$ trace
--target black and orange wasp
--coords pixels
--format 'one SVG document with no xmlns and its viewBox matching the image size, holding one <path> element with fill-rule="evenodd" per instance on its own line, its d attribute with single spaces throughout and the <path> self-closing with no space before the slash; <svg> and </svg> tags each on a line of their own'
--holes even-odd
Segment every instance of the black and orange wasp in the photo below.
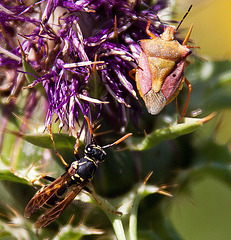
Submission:
<svg viewBox="0 0 231 240">
<path fill-rule="evenodd" d="M 77 137 L 76 146 L 74 152 L 76 160 L 69 166 L 57 151 L 56 149 L 51 131 L 50 130 L 50 135 L 56 154 L 60 157 L 62 162 L 66 165 L 66 172 L 56 179 L 46 176 L 44 178 L 53 182 L 40 190 L 36 193 L 34 197 L 30 200 L 25 209 L 24 215 L 28 218 L 35 212 L 41 208 L 45 208 L 46 209 L 44 213 L 34 224 L 35 228 L 42 228 L 47 226 L 57 219 L 62 213 L 65 209 L 74 199 L 80 192 L 83 188 L 90 192 L 86 185 L 92 180 L 99 164 L 103 162 L 106 156 L 106 152 L 104 150 L 112 147 L 118 144 L 123 141 L 128 137 L 132 135 L 131 133 L 127 134 L 113 143 L 103 146 L 102 147 L 96 144 L 96 142 L 93 136 L 93 131 L 90 122 L 89 118 L 85 116 L 85 118 L 88 124 L 89 130 L 91 137 L 91 143 L 86 146 L 84 150 L 83 156 L 81 159 L 78 155 L 79 141 Z"/>
</svg>

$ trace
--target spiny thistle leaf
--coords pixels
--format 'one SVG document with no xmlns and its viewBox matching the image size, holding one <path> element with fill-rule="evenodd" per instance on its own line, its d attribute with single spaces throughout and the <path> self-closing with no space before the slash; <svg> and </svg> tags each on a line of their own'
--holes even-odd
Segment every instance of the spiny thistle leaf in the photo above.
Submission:
<svg viewBox="0 0 231 240">
<path fill-rule="evenodd" d="M 71 240 L 75 240 L 82 239 L 83 236 L 88 235 L 96 235 L 94 234 L 98 235 L 103 233 L 103 231 L 101 230 L 88 228 L 87 226 L 83 225 L 79 226 L 74 228 L 69 225 L 65 226 L 60 230 L 60 231 L 58 235 L 55 239 L 63 240 L 67 239 Z"/>
<path fill-rule="evenodd" d="M 28 142 L 35 145 L 36 146 L 44 148 L 53 149 L 53 145 L 51 140 L 49 134 L 45 133 L 29 134 L 24 134 L 19 132 L 13 131 L 8 131 L 11 133 L 17 136 L 21 137 Z M 53 137 L 55 142 L 56 147 L 60 149 L 71 149 L 72 152 L 75 144 L 76 140 L 74 137 L 69 135 L 70 134 L 62 133 L 53 133 Z"/>
<path fill-rule="evenodd" d="M 135 146 L 131 146 L 130 149 L 140 151 L 151 149 L 159 143 L 166 140 L 173 139 L 183 135 L 188 134 L 194 131 L 199 127 L 200 127 L 215 116 L 215 113 L 213 113 L 208 116 L 204 118 L 200 119 L 196 118 L 185 118 L 185 122 L 183 123 L 168 127 L 155 130 L 150 134 L 146 136 L 142 142 Z"/>
</svg>

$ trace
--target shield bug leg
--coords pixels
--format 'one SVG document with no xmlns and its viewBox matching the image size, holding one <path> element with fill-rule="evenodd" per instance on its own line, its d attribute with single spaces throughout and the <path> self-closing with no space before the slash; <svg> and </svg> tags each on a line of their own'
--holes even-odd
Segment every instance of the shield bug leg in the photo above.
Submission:
<svg viewBox="0 0 231 240">
<path fill-rule="evenodd" d="M 158 38 L 149 30 L 151 22 L 149 21 L 151 20 L 148 20 L 146 28 L 146 33 L 153 39 Z"/>
<path fill-rule="evenodd" d="M 201 48 L 198 46 L 193 46 L 187 45 L 188 42 L 193 28 L 193 24 L 191 25 L 186 37 L 185 38 L 182 44 L 183 45 L 184 45 L 188 48 Z"/>
<path fill-rule="evenodd" d="M 191 83 L 185 78 L 184 80 L 189 89 L 187 98 L 184 109 L 178 122 L 179 123 L 181 122 L 183 118 L 186 113 L 190 97 L 192 89 Z M 192 31 L 193 25 L 194 24 L 192 24 L 182 44 L 183 45 L 187 45 L 188 42 Z M 190 10 L 192 6 L 193 5 L 191 5 L 188 11 L 184 17 L 181 21 L 181 23 Z M 186 46 L 189 48 L 195 48 L 192 46 Z M 187 66 L 189 63 L 187 60 L 186 62 Z"/>
<path fill-rule="evenodd" d="M 134 81 L 135 79 L 134 74 L 136 73 L 136 69 L 133 69 L 129 71 L 129 75 Z"/>
<path fill-rule="evenodd" d="M 69 166 L 61 155 L 56 148 L 53 136 L 51 129 L 51 126 L 48 126 L 49 135 L 53 145 L 54 151 L 58 158 L 59 158 L 66 168 L 70 167 Z"/>
<path fill-rule="evenodd" d="M 181 122 L 183 118 L 186 113 L 190 97 L 192 89 L 191 83 L 185 78 L 184 80 L 189 89 L 188 92 L 188 94 L 185 106 L 180 118 L 178 122 L 179 124 Z"/>
<path fill-rule="evenodd" d="M 181 122 L 186 113 L 190 97 L 192 89 L 191 83 L 185 78 L 184 79 L 184 80 L 189 89 L 188 92 L 187 100 L 186 101 L 185 106 L 182 113 L 180 118 L 178 122 L 179 123 Z M 186 45 L 189 48 L 194 48 L 194 46 L 188 46 L 187 44 L 189 40 L 193 27 L 193 24 L 192 24 L 182 44 L 182 45 Z M 186 15 L 185 16 L 187 15 L 190 10 L 192 6 L 193 5 L 191 5 Z M 186 65 L 188 65 L 191 63 L 188 61 L 186 61 Z M 180 24 L 182 22 L 185 17 L 181 20 Z M 178 27 L 180 25 L 179 23 Z"/>
</svg>

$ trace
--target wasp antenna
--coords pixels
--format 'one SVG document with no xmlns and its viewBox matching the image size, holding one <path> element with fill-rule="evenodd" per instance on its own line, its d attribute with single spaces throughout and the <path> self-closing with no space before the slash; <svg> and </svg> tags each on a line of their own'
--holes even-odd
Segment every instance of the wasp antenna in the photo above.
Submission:
<svg viewBox="0 0 231 240">
<path fill-rule="evenodd" d="M 186 17 L 190 11 L 193 5 L 190 5 L 189 9 L 188 7 L 188 10 L 183 17 L 177 27 L 175 31 L 177 31 Z"/>
<path fill-rule="evenodd" d="M 91 139 L 92 143 L 96 145 L 96 142 L 94 138 L 93 133 L 92 127 L 89 119 L 87 116 L 84 116 L 84 117 L 87 122 L 89 128 L 90 136 L 91 134 Z"/>
<path fill-rule="evenodd" d="M 100 148 L 104 149 L 109 148 L 110 148 L 118 144 L 123 141 L 127 138 L 131 136 L 132 134 L 133 133 L 129 133 L 127 134 L 113 143 L 109 144 Z"/>
</svg>

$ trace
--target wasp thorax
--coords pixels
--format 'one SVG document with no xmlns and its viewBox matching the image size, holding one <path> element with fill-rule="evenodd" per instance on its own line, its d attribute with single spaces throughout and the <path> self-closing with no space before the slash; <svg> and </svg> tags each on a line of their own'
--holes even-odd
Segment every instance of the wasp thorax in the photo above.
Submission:
<svg viewBox="0 0 231 240">
<path fill-rule="evenodd" d="M 93 160 L 103 161 L 105 158 L 106 154 L 105 152 L 100 146 L 92 144 L 90 144 L 86 146 L 85 150 L 85 154 L 90 158 L 95 159 Z"/>
</svg>

